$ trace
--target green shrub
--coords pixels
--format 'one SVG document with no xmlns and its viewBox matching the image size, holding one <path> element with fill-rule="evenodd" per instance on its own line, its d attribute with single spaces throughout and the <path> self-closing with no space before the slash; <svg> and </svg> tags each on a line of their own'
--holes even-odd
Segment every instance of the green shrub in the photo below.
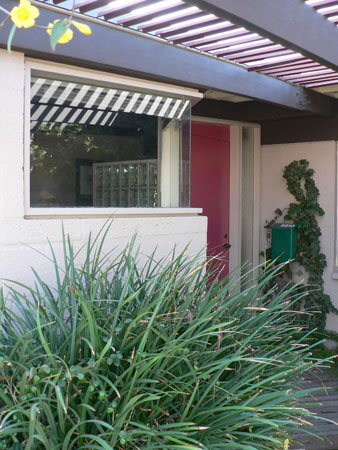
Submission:
<svg viewBox="0 0 338 450">
<path fill-rule="evenodd" d="M 156 262 L 154 255 L 150 256 L 140 271 L 137 252 L 133 244 L 111 261 L 103 253 L 104 235 L 93 241 L 89 239 L 84 263 L 77 267 L 71 240 L 64 238 L 64 260 L 59 264 L 51 246 L 51 256 L 56 278 L 56 287 L 48 286 L 35 272 L 35 287 L 31 288 L 15 283 L 10 289 L 8 306 L 2 294 L 0 313 L 0 448 L 25 449 L 171 449 L 228 449 L 257 450 L 282 448 L 291 431 L 302 423 L 309 413 L 298 406 L 298 398 L 305 393 L 296 388 L 296 380 L 312 366 L 306 334 L 296 328 L 289 307 L 299 296 L 295 287 L 282 290 L 267 304 L 266 299 L 272 295 L 264 289 L 276 274 L 276 268 L 267 269 L 263 275 L 253 282 L 247 282 L 241 291 L 233 275 L 224 281 L 211 280 L 208 270 L 198 259 L 190 260 L 184 253 Z"/>
</svg>

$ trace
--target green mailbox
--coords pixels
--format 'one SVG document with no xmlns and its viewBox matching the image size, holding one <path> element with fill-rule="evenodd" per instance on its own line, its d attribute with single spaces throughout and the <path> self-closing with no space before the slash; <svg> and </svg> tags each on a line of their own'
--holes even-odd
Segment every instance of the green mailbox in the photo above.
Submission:
<svg viewBox="0 0 338 450">
<path fill-rule="evenodd" d="M 273 260 L 278 259 L 278 262 L 285 262 L 296 258 L 297 240 L 297 224 L 291 224 L 283 223 L 281 224 L 275 224 L 271 227 L 272 229 L 271 259 Z"/>
</svg>

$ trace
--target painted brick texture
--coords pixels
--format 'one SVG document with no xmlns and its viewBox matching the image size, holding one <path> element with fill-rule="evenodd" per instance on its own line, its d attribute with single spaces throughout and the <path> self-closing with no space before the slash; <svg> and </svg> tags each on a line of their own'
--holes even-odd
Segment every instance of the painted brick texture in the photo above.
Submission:
<svg viewBox="0 0 338 450">
<path fill-rule="evenodd" d="M 62 219 L 42 219 L 30 220 L 24 219 L 24 133 L 24 55 L 17 53 L 10 54 L 0 49 L 0 195 L 0 279 L 15 279 L 28 284 L 33 283 L 32 266 L 38 271 L 46 281 L 52 281 L 51 265 L 41 253 L 48 254 L 49 249 L 48 238 L 59 256 L 62 252 Z M 151 254 L 156 247 L 158 259 L 170 253 L 175 246 L 180 250 L 189 244 L 188 253 L 192 255 L 202 251 L 206 244 L 207 221 L 205 217 L 196 216 L 186 217 L 145 217 L 113 218 L 107 238 L 107 250 L 113 248 L 118 252 L 129 243 L 133 235 L 137 232 L 137 244 L 141 247 L 141 254 Z M 85 245 L 90 231 L 94 236 L 102 227 L 107 220 L 88 217 L 84 219 L 64 219 L 65 231 L 70 234 L 76 248 Z"/>
</svg>

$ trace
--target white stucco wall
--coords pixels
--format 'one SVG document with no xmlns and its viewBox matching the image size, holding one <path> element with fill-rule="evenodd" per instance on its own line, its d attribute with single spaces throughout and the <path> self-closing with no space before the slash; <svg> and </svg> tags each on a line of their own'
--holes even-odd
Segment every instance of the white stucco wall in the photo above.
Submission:
<svg viewBox="0 0 338 450">
<path fill-rule="evenodd" d="M 24 283 L 31 283 L 33 278 L 31 271 L 31 265 L 47 280 L 52 279 L 51 266 L 39 252 L 48 253 L 47 237 L 59 255 L 62 251 L 62 219 L 24 219 L 24 148 L 23 144 L 24 112 L 24 55 L 17 53 L 9 54 L 5 51 L 0 50 L 0 279 L 16 279 Z M 192 255 L 201 251 L 206 246 L 206 235 L 207 221 L 205 217 L 197 216 L 164 216 L 160 217 L 114 217 L 107 239 L 109 246 L 120 251 L 131 239 L 136 231 L 142 254 L 151 254 L 156 246 L 158 258 L 168 254 L 176 244 L 178 249 L 183 249 L 189 242 L 188 253 Z M 95 234 L 107 220 L 90 217 L 78 219 L 68 218 L 63 221 L 67 233 L 69 233 L 76 247 L 85 244 L 90 231 Z"/>
<path fill-rule="evenodd" d="M 317 142 L 263 146 L 261 152 L 261 175 L 260 186 L 261 192 L 260 231 L 260 249 L 264 250 L 266 244 L 265 229 L 264 231 L 265 220 L 270 220 L 274 215 L 274 210 L 278 208 L 282 209 L 288 206 L 290 202 L 294 202 L 294 197 L 287 191 L 286 181 L 282 176 L 284 167 L 295 160 L 307 159 L 310 165 L 315 171 L 315 182 L 320 192 L 319 203 L 325 212 L 324 216 L 317 219 L 322 232 L 321 241 L 321 248 L 327 259 L 327 267 L 324 274 L 325 292 L 330 295 L 334 305 L 338 308 L 338 280 L 331 278 L 334 270 L 335 246 L 336 187 L 336 143 L 332 141 L 325 142 Z M 338 331 L 338 315 L 329 315 L 326 328 Z"/>
</svg>

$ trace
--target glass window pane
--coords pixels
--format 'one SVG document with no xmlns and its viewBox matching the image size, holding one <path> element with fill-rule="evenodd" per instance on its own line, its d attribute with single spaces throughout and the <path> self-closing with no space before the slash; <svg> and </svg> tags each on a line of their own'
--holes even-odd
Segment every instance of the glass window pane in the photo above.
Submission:
<svg viewBox="0 0 338 450">
<path fill-rule="evenodd" d="M 148 168 L 147 164 L 139 164 L 138 170 L 139 178 L 139 186 L 142 187 L 147 186 L 148 181 L 148 175 L 147 170 L 148 172 Z"/>
<path fill-rule="evenodd" d="M 139 206 L 142 207 L 147 207 L 149 206 L 148 199 L 148 190 L 146 189 L 140 189 L 139 192 Z"/>
<path fill-rule="evenodd" d="M 103 180 L 104 188 L 106 189 L 110 189 L 111 187 L 111 167 L 109 166 L 105 166 L 103 172 Z"/>
<path fill-rule="evenodd" d="M 138 207 L 138 190 L 136 189 L 131 189 L 130 192 L 130 201 L 129 206 L 132 207 Z"/>
<path fill-rule="evenodd" d="M 119 188 L 120 186 L 120 165 L 118 164 L 111 166 L 112 182 L 112 187 L 115 188 Z"/>
<path fill-rule="evenodd" d="M 103 194 L 103 206 L 106 207 L 110 207 L 111 205 L 111 193 L 110 189 L 104 189 Z"/>
<path fill-rule="evenodd" d="M 160 180 L 171 176 L 170 171 L 166 174 L 160 166 L 162 151 L 170 152 L 162 138 L 164 129 L 176 122 L 181 137 L 177 140 L 176 153 L 182 159 L 187 157 L 187 151 L 183 149 L 183 135 L 189 128 L 182 125 L 190 120 L 190 101 L 183 98 L 132 91 L 128 88 L 100 86 L 86 81 L 55 79 L 33 72 L 32 77 L 31 104 L 30 190 L 30 207 L 161 207 L 161 189 Z M 186 192 L 184 196 L 168 206 L 187 206 L 187 185 L 189 187 L 189 167 L 181 162 L 177 165 L 180 176 L 175 189 Z M 191 139 L 187 135 L 184 142 Z"/>
<path fill-rule="evenodd" d="M 120 196 L 121 200 L 120 206 L 123 207 L 128 207 L 129 205 L 129 199 L 128 190 L 124 189 L 121 189 L 121 198 Z"/>
</svg>

